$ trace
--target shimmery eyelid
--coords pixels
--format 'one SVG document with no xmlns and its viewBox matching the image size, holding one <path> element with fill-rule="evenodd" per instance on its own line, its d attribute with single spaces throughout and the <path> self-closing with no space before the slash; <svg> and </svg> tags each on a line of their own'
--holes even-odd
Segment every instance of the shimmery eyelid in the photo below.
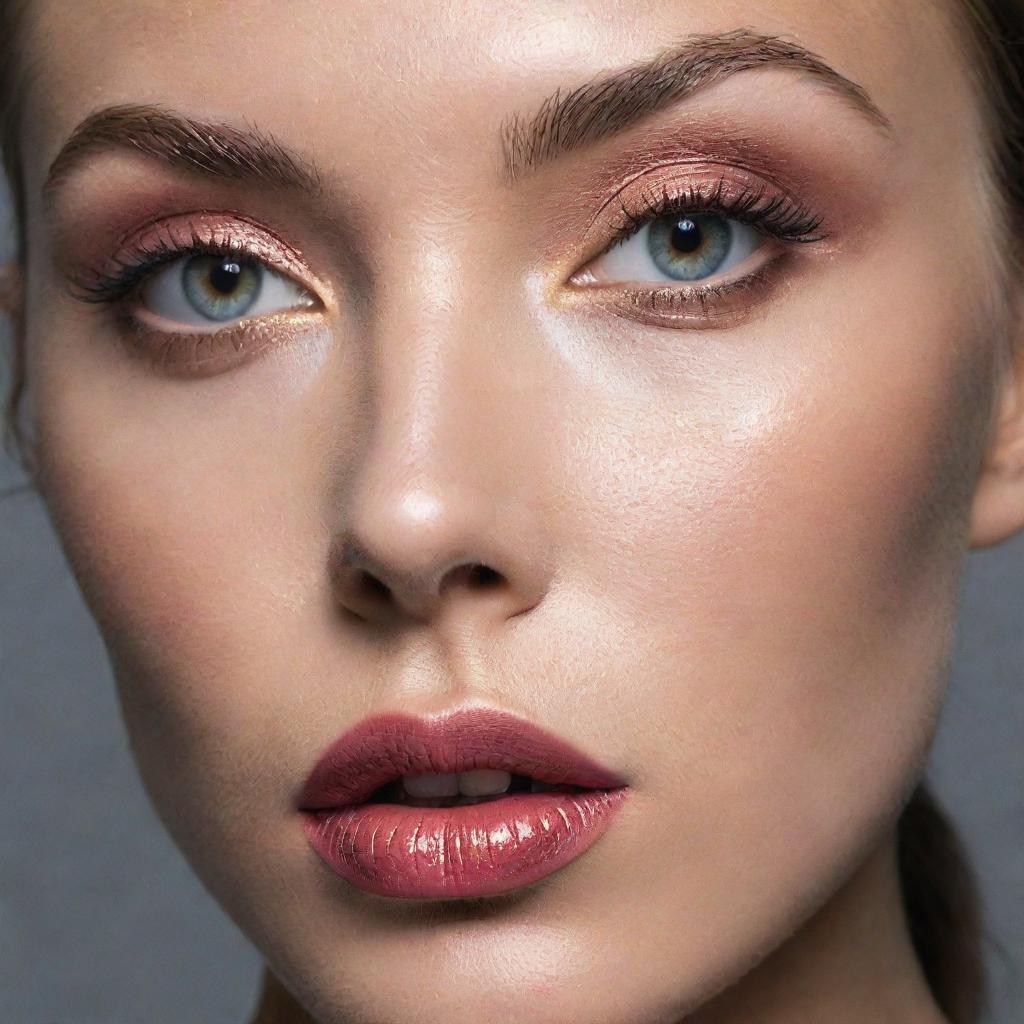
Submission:
<svg viewBox="0 0 1024 1024">
<path fill-rule="evenodd" d="M 788 190 L 760 175 L 732 165 L 702 161 L 678 161 L 633 175 L 600 208 L 587 233 L 583 249 L 591 255 L 569 280 L 572 287 L 562 294 L 571 302 L 603 310 L 652 326 L 680 328 L 733 326 L 763 307 L 791 260 L 786 257 L 798 243 L 818 242 L 831 237 L 822 217 Z M 677 283 L 584 280 L 587 270 L 613 248 L 662 215 L 685 212 L 713 213 L 743 222 L 763 234 L 777 251 L 748 273 L 721 281 Z"/>
<path fill-rule="evenodd" d="M 694 159 L 660 164 L 633 175 L 604 202 L 585 233 L 584 249 L 595 258 L 632 233 L 648 220 L 677 208 L 689 208 L 696 212 L 716 212 L 739 219 L 786 240 L 795 240 L 800 233 L 784 229 L 797 225 L 804 229 L 805 240 L 819 241 L 829 236 L 823 218 L 815 213 L 801 200 L 779 184 L 742 166 Z"/>
<path fill-rule="evenodd" d="M 722 181 L 718 182 L 710 194 L 693 187 L 681 194 L 672 192 L 664 185 L 660 194 L 643 194 L 638 198 L 639 208 L 630 209 L 623 204 L 621 211 L 625 220 L 621 230 L 627 236 L 659 217 L 678 212 L 718 214 L 726 218 L 740 221 L 781 239 L 791 241 L 818 241 L 822 236 L 815 234 L 822 221 L 804 207 L 786 197 L 760 189 L 739 192 L 727 198 L 722 194 Z"/>
<path fill-rule="evenodd" d="M 122 298 L 152 271 L 176 258 L 201 252 L 214 254 L 235 253 L 263 263 L 272 269 L 291 277 L 318 298 L 319 284 L 299 250 L 259 223 L 236 213 L 202 210 L 156 219 L 131 230 L 118 244 L 114 252 L 98 266 L 85 269 L 71 278 L 73 293 L 85 301 L 112 302 Z"/>
</svg>

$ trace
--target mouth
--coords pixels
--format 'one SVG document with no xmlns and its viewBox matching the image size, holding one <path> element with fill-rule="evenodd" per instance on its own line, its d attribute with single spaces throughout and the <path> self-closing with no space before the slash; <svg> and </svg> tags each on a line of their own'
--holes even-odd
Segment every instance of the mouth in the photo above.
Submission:
<svg viewBox="0 0 1024 1024">
<path fill-rule="evenodd" d="M 432 719 L 400 714 L 372 716 L 344 734 L 324 753 L 307 779 L 300 799 L 307 839 L 328 867 L 354 886 L 379 895 L 403 898 L 445 899 L 499 895 L 535 882 L 582 856 L 605 831 L 629 790 L 625 779 L 565 741 L 516 716 L 492 708 L 468 707 Z"/>
<path fill-rule="evenodd" d="M 588 791 L 582 786 L 556 785 L 538 780 L 526 775 L 514 774 L 501 770 L 483 768 L 458 773 L 406 775 L 387 784 L 370 795 L 367 802 L 387 803 L 419 807 L 456 807 L 496 801 L 520 793 L 556 792 L 579 793 Z"/>
</svg>

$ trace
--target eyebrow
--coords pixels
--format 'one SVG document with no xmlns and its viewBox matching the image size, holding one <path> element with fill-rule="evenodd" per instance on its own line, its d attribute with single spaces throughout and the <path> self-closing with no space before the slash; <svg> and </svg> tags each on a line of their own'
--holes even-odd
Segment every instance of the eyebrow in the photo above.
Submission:
<svg viewBox="0 0 1024 1024">
<path fill-rule="evenodd" d="M 892 125 L 860 85 L 839 73 L 816 54 L 796 43 L 743 28 L 723 33 L 690 35 L 678 46 L 645 61 L 600 76 L 570 90 L 555 90 L 529 118 L 513 113 L 501 125 L 500 138 L 504 172 L 510 181 L 564 154 L 617 133 L 719 81 L 745 70 L 767 67 L 794 69 L 822 83 L 885 133 Z M 125 147 L 194 173 L 231 180 L 254 180 L 282 190 L 319 194 L 323 191 L 321 174 L 312 162 L 251 124 L 243 128 L 201 121 L 156 105 L 126 104 L 104 107 L 78 124 L 53 160 L 42 189 L 46 197 L 93 153 Z"/>
<path fill-rule="evenodd" d="M 187 171 L 230 180 L 253 180 L 280 189 L 320 193 L 322 189 L 321 177 L 314 164 L 252 125 L 242 128 L 196 120 L 159 106 L 127 104 L 105 107 L 90 115 L 75 128 L 52 162 L 43 186 L 44 197 L 94 153 L 119 148 L 131 149 Z"/>
<path fill-rule="evenodd" d="M 565 92 L 560 89 L 547 98 L 530 118 L 513 114 L 502 123 L 500 134 L 503 169 L 509 181 L 560 156 L 614 134 L 659 111 L 741 71 L 767 67 L 795 70 L 827 87 L 886 134 L 891 130 L 891 123 L 861 86 L 833 69 L 822 58 L 795 42 L 743 28 L 721 33 L 690 35 L 679 45 L 649 60 L 607 73 Z"/>
</svg>

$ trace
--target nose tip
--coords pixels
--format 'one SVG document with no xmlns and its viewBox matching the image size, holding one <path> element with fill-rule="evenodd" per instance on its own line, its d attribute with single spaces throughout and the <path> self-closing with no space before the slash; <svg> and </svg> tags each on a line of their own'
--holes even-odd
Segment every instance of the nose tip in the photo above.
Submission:
<svg viewBox="0 0 1024 1024">
<path fill-rule="evenodd" d="M 337 539 L 330 557 L 332 584 L 338 602 L 348 613 L 378 625 L 415 621 L 422 623 L 453 615 L 498 623 L 529 610 L 542 599 L 546 586 L 546 573 L 536 550 L 521 550 L 524 537 L 515 533 L 513 524 L 496 514 L 484 495 L 462 494 L 466 488 L 447 486 L 443 497 L 426 489 L 409 490 L 397 500 L 384 489 L 376 501 L 364 501 L 361 513 Z"/>
</svg>

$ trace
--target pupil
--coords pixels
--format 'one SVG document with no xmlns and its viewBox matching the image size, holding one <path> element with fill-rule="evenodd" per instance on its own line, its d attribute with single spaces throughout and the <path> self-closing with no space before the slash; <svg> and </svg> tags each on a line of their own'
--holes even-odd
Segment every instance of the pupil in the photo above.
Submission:
<svg viewBox="0 0 1024 1024">
<path fill-rule="evenodd" d="M 223 295 L 229 295 L 237 289 L 242 268 L 239 263 L 226 259 L 212 269 L 210 276 L 210 284 L 215 291 Z"/>
<path fill-rule="evenodd" d="M 685 253 L 692 253 L 700 247 L 703 241 L 703 233 L 697 224 L 689 218 L 684 218 L 674 226 L 671 236 L 671 244 L 677 251 Z"/>
</svg>

